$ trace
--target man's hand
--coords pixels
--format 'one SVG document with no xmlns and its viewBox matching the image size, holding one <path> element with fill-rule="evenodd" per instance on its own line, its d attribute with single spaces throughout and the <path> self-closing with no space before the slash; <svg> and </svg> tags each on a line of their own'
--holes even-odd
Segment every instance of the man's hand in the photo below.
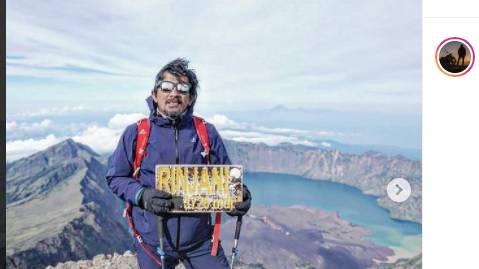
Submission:
<svg viewBox="0 0 479 269">
<path fill-rule="evenodd" d="M 157 215 L 167 213 L 173 208 L 172 195 L 166 192 L 162 191 L 158 191 L 152 188 L 146 188 L 143 192 L 140 199 L 139 204 L 142 208 Z"/>
<path fill-rule="evenodd" d="M 246 214 L 250 208 L 251 206 L 251 198 L 252 200 L 251 194 L 246 185 L 243 185 L 243 202 L 237 203 L 234 210 L 230 212 L 227 212 L 228 215 L 233 216 L 242 216 Z"/>
</svg>

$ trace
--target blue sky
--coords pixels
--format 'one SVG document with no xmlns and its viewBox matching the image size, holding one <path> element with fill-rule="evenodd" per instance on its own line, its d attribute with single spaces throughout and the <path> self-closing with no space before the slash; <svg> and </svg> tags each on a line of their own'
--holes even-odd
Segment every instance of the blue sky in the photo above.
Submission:
<svg viewBox="0 0 479 269">
<path fill-rule="evenodd" d="M 87 130 L 79 127 L 69 132 L 57 132 L 60 124 L 107 127 L 114 114 L 146 114 L 144 100 L 152 87 L 154 76 L 165 63 L 177 57 L 187 57 L 198 73 L 201 88 L 196 111 L 208 117 L 225 120 L 248 127 L 243 132 L 259 128 L 292 128 L 304 131 L 328 134 L 323 137 L 348 143 L 393 145 L 414 148 L 421 148 L 421 1 L 300 1 L 235 1 L 150 1 L 7 1 L 6 59 L 7 123 L 16 127 L 6 128 L 9 142 L 46 139 L 47 135 L 72 136 Z M 32 126 L 39 127 L 46 119 L 57 131 L 44 129 L 41 133 L 26 130 Z M 320 113 L 329 120 L 303 120 L 298 117 L 306 112 L 310 114 Z M 279 120 L 270 109 L 284 107 L 289 112 Z M 298 124 L 292 127 L 287 118 L 297 119 Z"/>
</svg>

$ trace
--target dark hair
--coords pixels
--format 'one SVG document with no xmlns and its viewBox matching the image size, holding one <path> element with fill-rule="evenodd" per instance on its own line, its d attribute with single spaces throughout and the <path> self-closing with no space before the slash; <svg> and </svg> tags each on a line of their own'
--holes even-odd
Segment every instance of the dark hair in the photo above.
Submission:
<svg viewBox="0 0 479 269">
<path fill-rule="evenodd" d="M 190 94 L 192 98 L 191 111 L 195 104 L 197 98 L 198 80 L 194 69 L 189 69 L 188 67 L 189 61 L 184 58 L 177 58 L 164 66 L 159 72 L 156 76 L 155 83 L 153 91 L 157 92 L 156 91 L 157 86 L 162 79 L 165 72 L 168 72 L 178 77 L 183 76 L 187 77 L 191 85 Z"/>
</svg>

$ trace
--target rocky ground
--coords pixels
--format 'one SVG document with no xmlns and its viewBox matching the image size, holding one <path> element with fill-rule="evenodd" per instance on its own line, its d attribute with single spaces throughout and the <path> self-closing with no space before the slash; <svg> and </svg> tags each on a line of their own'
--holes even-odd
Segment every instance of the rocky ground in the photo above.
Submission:
<svg viewBox="0 0 479 269">
<path fill-rule="evenodd" d="M 75 262 L 70 261 L 64 263 L 60 263 L 55 266 L 49 266 L 45 269 L 139 269 L 136 259 L 135 254 L 127 250 L 125 253 L 121 255 L 116 253 L 107 255 L 102 254 L 96 256 L 91 260 L 82 260 Z M 249 265 L 240 262 L 235 264 L 234 269 L 265 269 L 261 265 L 257 265 L 253 264 Z M 181 263 L 174 269 L 186 269 Z M 298 267 L 294 269 L 306 269 L 308 268 L 302 267 Z"/>
<path fill-rule="evenodd" d="M 45 268 L 48 269 L 104 269 L 138 269 L 138 266 L 135 255 L 129 251 L 126 251 L 122 256 L 117 253 L 111 254 L 106 255 L 102 254 L 96 256 L 90 260 L 82 260 L 74 262 L 70 261 L 64 263 L 60 263 L 55 266 L 49 266 Z"/>
<path fill-rule="evenodd" d="M 377 267 L 377 269 L 421 269 L 422 267 L 422 254 L 420 254 L 416 256 L 411 258 L 402 258 L 393 263 L 387 264 L 382 264 Z"/>
<path fill-rule="evenodd" d="M 84 260 L 73 262 L 60 263 L 55 266 L 49 266 L 45 269 L 139 269 L 136 260 L 135 254 L 128 251 L 121 255 L 116 253 L 107 255 L 102 254 L 96 256 L 91 260 Z M 371 269 L 422 269 L 422 255 L 409 259 L 402 259 L 395 262 L 397 263 L 380 265 L 376 267 L 372 267 Z M 241 262 L 237 262 L 234 267 L 236 269 L 265 269 L 265 267 L 260 264 L 246 264 Z M 291 268 L 293 269 L 315 269 L 310 265 L 306 263 L 297 265 Z M 181 264 L 176 267 L 176 269 L 184 269 L 185 267 Z"/>
<path fill-rule="evenodd" d="M 377 266 L 380 261 L 385 262 L 388 256 L 393 255 L 393 250 L 378 246 L 365 238 L 367 231 L 363 228 L 355 226 L 339 218 L 336 214 L 308 208 L 298 207 L 253 207 L 249 214 L 244 216 L 240 244 L 240 263 L 236 264 L 235 268 L 243 269 L 264 268 L 284 269 L 288 268 L 335 268 L 364 269 Z M 138 268 L 134 256 L 130 251 L 124 254 L 102 255 L 95 256 L 92 260 L 84 260 L 73 262 L 60 263 L 53 267 L 48 268 L 64 269 L 89 268 Z M 223 242 L 223 247 L 227 255 L 231 254 L 233 232 L 235 227 L 235 221 L 230 219 L 222 225 L 221 237 Z"/>
</svg>

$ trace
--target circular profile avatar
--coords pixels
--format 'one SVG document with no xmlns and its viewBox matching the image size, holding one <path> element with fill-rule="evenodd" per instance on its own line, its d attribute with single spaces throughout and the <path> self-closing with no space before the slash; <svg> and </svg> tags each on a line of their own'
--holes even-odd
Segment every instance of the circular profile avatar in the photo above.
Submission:
<svg viewBox="0 0 479 269">
<path fill-rule="evenodd" d="M 473 48 L 469 42 L 462 38 L 456 37 L 452 37 L 444 40 L 440 43 L 436 50 L 436 63 L 438 67 L 444 74 L 455 77 L 465 75 L 473 66 L 475 57 Z"/>
</svg>

